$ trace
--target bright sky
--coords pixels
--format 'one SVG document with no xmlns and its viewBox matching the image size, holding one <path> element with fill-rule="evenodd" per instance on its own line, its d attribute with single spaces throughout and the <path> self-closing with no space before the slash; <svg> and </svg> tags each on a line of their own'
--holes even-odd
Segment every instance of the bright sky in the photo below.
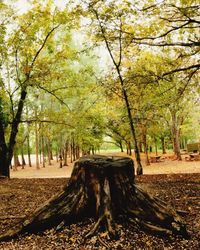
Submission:
<svg viewBox="0 0 200 250">
<path fill-rule="evenodd" d="M 5 0 L 5 2 L 10 3 L 16 6 L 16 8 L 21 14 L 27 11 L 30 7 L 30 5 L 29 0 L 17 0 L 16 3 L 12 3 L 14 2 L 11 0 Z M 67 0 L 54 0 L 56 6 L 60 9 L 64 8 L 66 4 L 69 1 Z"/>
</svg>

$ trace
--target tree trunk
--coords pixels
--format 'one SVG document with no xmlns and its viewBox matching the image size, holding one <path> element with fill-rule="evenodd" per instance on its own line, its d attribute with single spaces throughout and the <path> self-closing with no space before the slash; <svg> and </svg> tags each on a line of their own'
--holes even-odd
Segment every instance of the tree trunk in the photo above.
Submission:
<svg viewBox="0 0 200 250">
<path fill-rule="evenodd" d="M 52 146 L 50 142 L 50 155 L 52 161 L 53 159 L 53 155 Z"/>
<path fill-rule="evenodd" d="M 142 146 L 142 142 L 140 140 L 139 145 L 139 150 L 141 154 L 143 151 Z"/>
<path fill-rule="evenodd" d="M 14 166 L 13 170 L 17 171 L 17 167 L 21 165 L 19 161 L 18 155 L 17 152 L 16 153 L 14 149 L 14 156 L 13 154 L 14 162 Z"/>
<path fill-rule="evenodd" d="M 177 160 L 182 160 L 181 156 L 180 147 L 180 137 L 179 130 L 177 124 L 177 117 L 175 112 L 172 112 L 172 131 L 173 147 L 174 153 L 176 157 Z"/>
<path fill-rule="evenodd" d="M 28 128 L 27 141 L 27 147 L 28 161 L 29 167 L 32 167 L 31 158 L 30 145 L 29 131 L 29 130 Z"/>
<path fill-rule="evenodd" d="M 83 157 L 75 163 L 71 178 L 68 183 L 61 192 L 33 214 L 22 223 L 18 224 L 15 228 L 8 231 L 0 236 L 0 240 L 7 240 L 24 233 L 36 233 L 55 226 L 58 230 L 68 224 L 73 223 L 86 217 L 93 217 L 97 220 L 85 237 L 90 237 L 100 230 L 106 231 L 111 238 L 117 236 L 117 224 L 138 224 L 142 228 L 152 233 L 167 235 L 174 233 L 187 236 L 185 225 L 177 213 L 164 202 L 150 196 L 134 184 L 134 168 L 132 159 L 125 157 L 109 157 L 96 155 Z"/>
<path fill-rule="evenodd" d="M 120 139 L 119 144 L 121 152 L 124 152 L 123 148 L 123 144 L 121 140 Z"/>
<path fill-rule="evenodd" d="M 143 170 L 141 162 L 140 153 L 138 147 L 138 143 L 136 135 L 135 126 L 135 125 L 131 111 L 131 108 L 128 96 L 127 89 L 126 89 L 124 80 L 122 75 L 121 66 L 121 61 L 122 57 L 120 56 L 118 63 L 116 60 L 112 51 L 112 48 L 111 48 L 106 35 L 105 30 L 101 22 L 97 11 L 93 8 L 92 9 L 92 13 L 93 11 L 98 21 L 101 32 L 107 49 L 114 66 L 115 66 L 116 72 L 117 72 L 121 87 L 121 89 L 125 104 L 127 112 L 129 123 L 133 141 L 134 149 L 137 165 L 137 171 L 136 171 L 138 175 L 142 175 L 143 174 Z M 122 51 L 122 46 L 121 48 L 122 43 L 121 38 L 123 37 L 118 37 L 120 38 L 119 45 L 120 43 L 119 51 L 121 56 Z"/>
<path fill-rule="evenodd" d="M 47 138 L 47 145 L 48 159 L 48 165 L 52 165 L 51 162 L 51 157 L 52 159 L 51 152 L 51 147 L 50 140 L 51 139 Z"/>
<path fill-rule="evenodd" d="M 14 159 L 15 163 L 16 168 L 17 167 L 22 165 L 21 164 L 19 160 L 19 156 L 16 154 L 17 155 L 14 154 L 15 161 Z"/>
<path fill-rule="evenodd" d="M 41 139 L 41 144 L 42 158 L 42 165 L 44 169 L 45 167 L 45 161 L 46 163 L 45 154 L 45 148 L 44 137 L 42 134 Z"/>
<path fill-rule="evenodd" d="M 140 153 L 138 148 L 138 144 L 136 136 L 135 127 L 133 121 L 133 119 L 129 102 L 128 97 L 126 90 L 124 86 L 124 83 L 120 73 L 119 72 L 120 83 L 121 81 L 122 90 L 125 101 L 126 106 L 129 120 L 129 124 L 131 129 L 131 133 L 133 138 L 134 148 L 135 154 L 137 165 L 137 175 L 141 175 L 143 174 L 143 170 L 141 162 Z"/>
<path fill-rule="evenodd" d="M 0 115 L 0 176 L 5 176 L 10 177 L 10 175 L 9 166 L 7 166 L 8 162 L 7 157 L 8 150 L 5 140 L 4 130 L 3 123 L 1 116 Z M 1 112 L 0 114 L 1 115 Z"/>
<path fill-rule="evenodd" d="M 70 154 L 71 164 L 73 161 L 73 145 L 71 140 L 70 147 Z"/>
<path fill-rule="evenodd" d="M 76 159 L 79 159 L 80 157 L 80 149 L 79 145 L 76 145 Z"/>
<path fill-rule="evenodd" d="M 68 153 L 68 149 L 69 145 L 68 146 L 68 141 L 65 142 L 64 155 L 64 161 L 63 166 L 68 166 L 67 157 Z"/>
<path fill-rule="evenodd" d="M 166 154 L 165 140 L 165 137 L 163 136 L 159 139 L 161 139 L 162 153 L 165 154 Z"/>
<path fill-rule="evenodd" d="M 131 147 L 131 143 L 132 142 L 128 141 L 127 146 L 127 154 L 131 156 L 132 154 Z"/>
<path fill-rule="evenodd" d="M 38 136 L 39 138 L 38 133 L 38 125 L 36 120 L 35 125 L 35 147 L 36 161 L 36 169 L 40 169 L 39 162 L 39 140 Z M 36 116 L 37 118 L 37 113 Z"/>
<path fill-rule="evenodd" d="M 21 147 L 21 157 L 22 165 L 22 169 L 24 169 L 24 167 L 26 164 L 23 151 L 23 144 Z"/>
<path fill-rule="evenodd" d="M 143 135 L 143 137 L 144 149 L 146 161 L 146 164 L 147 166 L 151 164 L 150 163 L 148 152 L 148 150 L 147 137 L 145 132 Z"/>
<path fill-rule="evenodd" d="M 62 154 L 60 149 L 59 160 L 59 165 L 61 169 L 63 167 L 62 158 Z"/>
<path fill-rule="evenodd" d="M 72 139 L 72 151 L 73 161 L 77 160 L 76 159 L 76 155 L 75 144 L 74 136 Z"/>
<path fill-rule="evenodd" d="M 157 157 L 158 153 L 157 140 L 155 136 L 154 138 L 155 146 L 155 150 L 156 155 Z"/>
<path fill-rule="evenodd" d="M 5 177 L 10 177 L 10 166 L 13 155 L 13 152 L 16 141 L 16 137 L 18 132 L 18 128 L 21 117 L 25 99 L 27 94 L 26 89 L 27 88 L 22 88 L 21 91 L 20 98 L 19 100 L 17 109 L 16 114 L 12 122 L 9 139 L 9 142 L 7 146 L 6 143 L 4 130 L 5 129 L 4 126 L 2 116 L 1 112 L 0 114 L 0 175 L 7 176 Z"/>
<path fill-rule="evenodd" d="M 145 156 L 146 160 L 145 158 L 146 164 L 147 166 L 150 165 L 150 162 L 148 154 L 148 150 L 147 135 L 147 131 L 146 124 L 141 124 L 142 140 L 144 146 L 144 150 Z"/>
</svg>

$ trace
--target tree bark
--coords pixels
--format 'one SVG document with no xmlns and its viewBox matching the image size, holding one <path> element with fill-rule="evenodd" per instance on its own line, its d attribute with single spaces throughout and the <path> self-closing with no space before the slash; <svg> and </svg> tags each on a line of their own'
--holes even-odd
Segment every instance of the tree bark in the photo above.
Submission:
<svg viewBox="0 0 200 250">
<path fill-rule="evenodd" d="M 68 141 L 65 142 L 64 155 L 64 161 L 63 166 L 68 166 L 68 161 L 67 163 L 68 156 L 67 158 L 68 154 L 68 150 L 69 146 Z"/>
<path fill-rule="evenodd" d="M 121 152 L 124 152 L 123 148 L 123 144 L 121 139 L 119 142 L 119 144 Z"/>
<path fill-rule="evenodd" d="M 23 144 L 21 147 L 21 157 L 22 165 L 22 169 L 24 169 L 24 167 L 26 164 L 23 151 Z"/>
<path fill-rule="evenodd" d="M 36 163 L 36 169 L 40 169 L 39 162 L 39 140 L 38 129 L 38 125 L 36 120 L 35 125 L 35 149 Z M 37 115 L 36 116 L 37 118 Z"/>
<path fill-rule="evenodd" d="M 155 136 L 154 138 L 155 146 L 155 150 L 156 155 L 157 157 L 158 153 L 157 140 Z"/>
<path fill-rule="evenodd" d="M 17 167 L 22 165 L 20 163 L 19 160 L 18 155 L 15 149 L 14 152 L 13 156 L 14 160 L 14 170 L 17 171 Z"/>
<path fill-rule="evenodd" d="M 48 158 L 48 165 L 52 165 L 51 160 L 52 157 L 51 152 L 51 145 L 50 140 L 51 139 L 47 138 L 47 144 Z"/>
<path fill-rule="evenodd" d="M 165 140 L 165 137 L 164 136 L 160 136 L 162 137 L 159 139 L 161 139 L 162 153 L 165 154 L 166 154 Z"/>
<path fill-rule="evenodd" d="M 45 161 L 46 163 L 45 154 L 45 146 L 44 139 L 44 135 L 42 135 L 41 138 L 41 144 L 42 158 L 42 165 L 44 169 L 45 167 Z M 42 130 L 43 132 L 43 127 Z"/>
<path fill-rule="evenodd" d="M 12 122 L 10 135 L 9 137 L 9 141 L 8 146 L 6 143 L 4 131 L 4 127 L 1 116 L 0 119 L 0 142 L 1 140 L 0 147 L 1 145 L 0 154 L 0 174 L 9 178 L 10 176 L 10 166 L 13 155 L 13 152 L 16 141 L 15 142 L 18 131 L 18 128 L 24 104 L 24 101 L 27 95 L 26 88 L 22 88 L 18 104 L 17 110 Z"/>
<path fill-rule="evenodd" d="M 172 112 L 172 131 L 173 147 L 174 153 L 176 157 L 177 160 L 182 160 L 180 149 L 180 136 L 179 129 L 177 123 L 177 116 L 175 112 Z"/>
<path fill-rule="evenodd" d="M 147 125 L 143 124 L 141 126 L 142 135 L 142 139 L 144 147 L 145 159 L 147 167 L 149 164 L 150 166 L 150 162 L 148 154 L 148 150 L 147 135 L 147 131 L 146 126 Z"/>
<path fill-rule="evenodd" d="M 3 124 L 2 117 L 0 117 L 0 176 L 5 176 L 10 177 L 10 174 L 9 167 L 7 167 L 7 156 L 8 150 L 5 139 L 4 128 Z"/>
<path fill-rule="evenodd" d="M 127 157 L 110 157 L 94 155 L 94 156 L 81 157 L 80 160 L 75 163 L 71 178 L 68 183 L 61 192 L 42 207 L 35 211 L 35 213 L 16 226 L 0 236 L 0 240 L 8 240 L 20 234 L 28 233 L 36 233 L 52 227 L 59 229 L 68 224 L 79 221 L 85 217 L 94 217 L 96 221 L 89 232 L 84 237 L 90 237 L 99 231 L 106 231 L 110 237 L 117 237 L 117 224 L 133 223 L 138 225 L 149 232 L 163 235 L 180 234 L 187 237 L 185 225 L 178 214 L 164 202 L 150 196 L 134 184 L 134 167 L 132 159 Z"/>
<path fill-rule="evenodd" d="M 28 127 L 27 140 L 27 147 L 28 161 L 29 167 L 32 167 L 31 158 L 30 142 L 29 132 L 29 128 Z"/>
<path fill-rule="evenodd" d="M 147 141 L 146 134 L 143 135 L 144 145 L 144 149 L 146 161 L 146 164 L 147 166 L 151 164 L 150 163 L 148 152 L 148 146 Z"/>
</svg>

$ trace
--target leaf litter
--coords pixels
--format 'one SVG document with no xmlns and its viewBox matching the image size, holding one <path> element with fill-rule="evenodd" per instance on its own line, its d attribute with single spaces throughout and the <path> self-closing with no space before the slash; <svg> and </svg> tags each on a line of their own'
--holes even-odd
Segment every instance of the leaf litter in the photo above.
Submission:
<svg viewBox="0 0 200 250">
<path fill-rule="evenodd" d="M 78 223 L 66 226 L 60 230 L 53 228 L 42 233 L 25 235 L 7 242 L 0 242 L 0 249 L 5 250 L 67 250 L 92 250 L 99 249 L 103 250 L 112 249 L 120 250 L 149 249 L 167 250 L 174 249 L 188 249 L 196 250 L 200 249 L 200 174 L 165 174 L 161 175 L 145 175 L 136 177 L 136 183 L 151 194 L 163 200 L 181 212 L 187 226 L 191 239 L 185 239 L 179 236 L 172 236 L 168 238 L 164 238 L 148 234 L 143 231 L 136 225 L 130 225 L 126 223 L 118 225 L 118 232 L 119 238 L 114 240 L 109 239 L 104 232 L 95 235 L 89 239 L 85 239 L 85 236 L 90 229 L 92 224 L 94 223 L 94 219 L 86 219 Z M 67 182 L 67 178 L 49 179 L 12 179 L 10 180 L 0 179 L 0 232 L 4 232 L 8 228 L 10 228 L 20 221 L 22 217 L 29 215 L 46 201 L 62 189 Z"/>
</svg>

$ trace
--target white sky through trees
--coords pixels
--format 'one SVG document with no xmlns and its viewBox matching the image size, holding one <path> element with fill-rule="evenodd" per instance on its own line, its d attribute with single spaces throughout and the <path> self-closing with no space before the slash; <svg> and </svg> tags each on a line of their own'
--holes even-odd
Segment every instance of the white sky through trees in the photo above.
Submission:
<svg viewBox="0 0 200 250">
<path fill-rule="evenodd" d="M 30 1 L 28 0 L 14 0 L 16 1 L 10 0 L 4 0 L 4 2 L 12 5 L 16 6 L 16 10 L 21 14 L 26 12 L 31 6 Z M 68 1 L 69 0 L 54 0 L 55 4 L 59 9 L 63 9 Z M 47 1 L 43 1 L 41 2 L 45 2 Z"/>
</svg>

